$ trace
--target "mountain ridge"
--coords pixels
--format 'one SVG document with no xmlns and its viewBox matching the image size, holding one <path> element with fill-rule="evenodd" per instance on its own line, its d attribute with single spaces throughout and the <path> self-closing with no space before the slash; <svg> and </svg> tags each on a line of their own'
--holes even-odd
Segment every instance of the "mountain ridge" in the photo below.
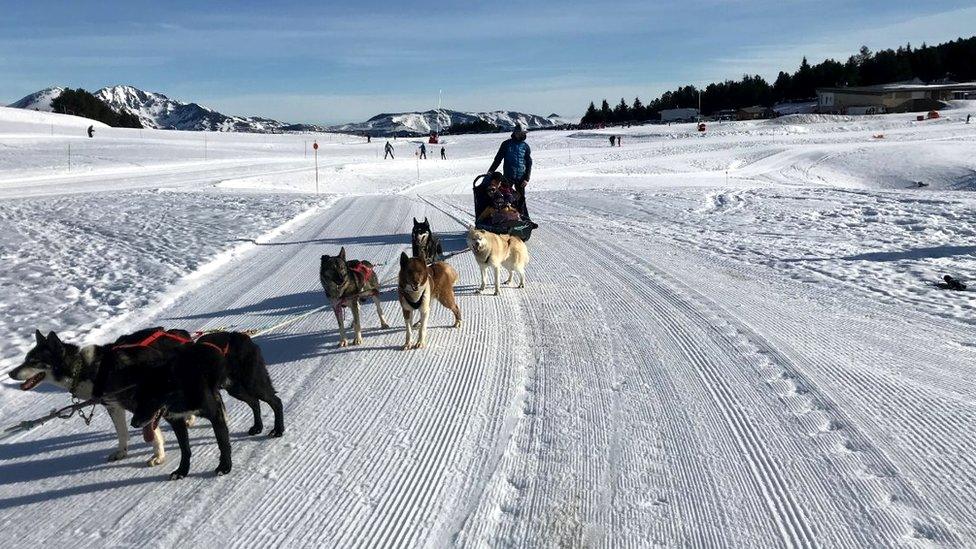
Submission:
<svg viewBox="0 0 976 549">
<path fill-rule="evenodd" d="M 117 111 L 127 111 L 137 116 L 144 127 L 175 130 L 265 133 L 313 131 L 318 132 L 329 131 L 368 134 L 375 136 L 410 135 L 425 135 L 433 131 L 443 131 L 456 124 L 469 124 L 480 120 L 496 126 L 503 130 L 510 130 L 518 124 L 527 129 L 542 129 L 564 124 L 563 120 L 553 115 L 546 117 L 514 111 L 501 110 L 478 112 L 467 112 L 444 109 L 377 114 L 365 121 L 327 126 L 311 124 L 291 124 L 264 117 L 227 115 L 193 102 L 188 102 L 172 99 L 162 93 L 147 91 L 128 85 L 114 85 L 101 88 L 93 94 Z M 53 86 L 28 95 L 8 106 L 33 110 L 52 111 L 51 102 L 67 88 L 60 86 Z"/>
</svg>

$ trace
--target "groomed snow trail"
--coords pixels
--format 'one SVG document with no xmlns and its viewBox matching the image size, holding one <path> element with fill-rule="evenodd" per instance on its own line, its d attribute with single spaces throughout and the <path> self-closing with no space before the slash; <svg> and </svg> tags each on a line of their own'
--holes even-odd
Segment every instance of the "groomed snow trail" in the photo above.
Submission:
<svg viewBox="0 0 976 549">
<path fill-rule="evenodd" d="M 780 333 L 751 295 L 759 286 L 725 268 L 698 278 L 669 272 L 693 259 L 682 246 L 618 226 L 606 226 L 568 200 L 540 195 L 532 213 L 543 225 L 530 242 L 532 257 L 526 290 L 503 288 L 501 297 L 474 294 L 478 268 L 468 253 L 455 257 L 464 327 L 449 329 L 450 314 L 435 304 L 429 350 L 402 352 L 402 321 L 390 291 L 383 302 L 393 328 L 380 331 L 374 310 L 364 306 L 365 345 L 338 350 L 335 321 L 330 312 L 316 314 L 259 339 L 286 410 L 287 434 L 277 441 L 243 436 L 250 416 L 243 404 L 227 398 L 233 434 L 234 472 L 215 479 L 216 450 L 209 424 L 194 427 L 191 477 L 178 483 L 164 481 L 179 455 L 170 434 L 170 463 L 151 470 L 142 465 L 149 451 L 137 441 L 127 461 L 104 463 L 114 441 L 104 412 L 89 429 L 78 423 L 52 423 L 0 446 L 0 528 L 14 545 L 161 546 L 223 542 L 235 546 L 623 546 L 833 546 L 966 545 L 974 540 L 972 469 L 965 449 L 974 443 L 967 403 L 927 389 L 907 374 L 886 376 L 881 366 L 898 351 L 869 342 L 863 350 L 849 347 L 864 331 L 811 348 L 816 339 L 790 319 Z M 215 273 L 213 283 L 183 296 L 153 321 L 193 329 L 271 324 L 325 303 L 317 277 L 319 255 L 345 247 L 349 256 L 376 261 L 381 280 L 396 275 L 399 252 L 408 248 L 411 217 L 429 217 L 450 251 L 462 248 L 468 198 L 375 196 L 344 198 L 294 232 L 258 247 L 249 258 Z M 873 416 L 861 400 L 882 397 L 914 399 L 904 409 L 926 414 L 917 418 Z M 64 396 L 11 395 L 7 401 L 23 415 L 41 414 Z M 942 473 L 957 470 L 959 480 L 924 473 L 927 444 L 941 444 Z M 926 319 L 899 334 L 906 349 L 931 336 Z M 948 431 L 936 421 L 942 413 L 968 413 Z M 921 437 L 908 450 L 888 436 L 902 437 L 906 429 Z M 815 313 L 798 300 L 789 303 L 797 320 Z M 949 356 L 937 344 L 926 348 L 932 365 Z M 851 363 L 862 352 L 874 362 Z M 732 289 L 712 291 L 717 280 Z"/>
</svg>

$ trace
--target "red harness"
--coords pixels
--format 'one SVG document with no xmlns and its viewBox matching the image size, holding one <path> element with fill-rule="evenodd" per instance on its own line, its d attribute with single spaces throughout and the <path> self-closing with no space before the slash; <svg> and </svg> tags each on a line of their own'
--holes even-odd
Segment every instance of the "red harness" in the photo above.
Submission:
<svg viewBox="0 0 976 549">
<path fill-rule="evenodd" d="M 139 342 L 130 344 L 122 344 L 113 346 L 113 350 L 117 349 L 136 348 L 148 348 L 155 342 L 161 338 L 169 338 L 175 340 L 180 343 L 184 344 L 192 342 L 193 340 L 174 334 L 172 334 L 163 330 L 160 330 L 155 332 Z"/>
<path fill-rule="evenodd" d="M 229 352 L 229 343 L 222 348 L 217 345 L 213 343 L 207 342 L 199 342 L 198 340 L 197 344 L 198 343 L 209 346 L 215 349 L 219 352 L 225 357 Z"/>
<path fill-rule="evenodd" d="M 144 339 L 136 343 L 128 344 L 123 344 L 112 346 L 113 350 L 119 349 L 136 348 L 149 348 L 153 343 L 162 338 L 167 338 L 172 339 L 182 344 L 193 343 L 193 339 L 187 338 L 161 330 L 153 333 Z M 229 343 L 222 348 L 214 343 L 203 341 L 205 342 L 196 342 L 212 347 L 225 356 L 229 353 Z"/>
<path fill-rule="evenodd" d="M 365 286 L 368 281 L 374 275 L 374 271 L 373 267 L 363 262 L 359 262 L 352 266 L 350 270 L 357 273 L 363 277 L 363 281 L 362 286 Z"/>
</svg>

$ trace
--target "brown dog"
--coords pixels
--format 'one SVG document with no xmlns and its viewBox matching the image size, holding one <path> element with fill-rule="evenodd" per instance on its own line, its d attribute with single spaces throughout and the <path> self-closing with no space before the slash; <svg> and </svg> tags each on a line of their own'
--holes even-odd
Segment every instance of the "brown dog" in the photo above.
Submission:
<svg viewBox="0 0 976 549">
<path fill-rule="evenodd" d="M 459 278 L 457 272 L 447 262 L 435 262 L 428 267 L 421 258 L 410 258 L 403 252 L 400 259 L 399 288 L 399 301 L 403 312 L 406 334 L 404 349 L 423 348 L 426 343 L 426 330 L 432 297 L 454 313 L 455 317 L 454 327 L 461 327 L 461 312 L 454 295 L 454 285 Z M 419 335 L 417 343 L 412 346 L 412 317 L 415 310 L 420 310 Z"/>
</svg>

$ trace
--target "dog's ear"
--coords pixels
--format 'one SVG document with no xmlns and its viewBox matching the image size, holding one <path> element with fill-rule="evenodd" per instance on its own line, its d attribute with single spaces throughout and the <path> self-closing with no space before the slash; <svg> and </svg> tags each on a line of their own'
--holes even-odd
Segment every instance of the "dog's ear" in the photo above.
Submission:
<svg viewBox="0 0 976 549">
<path fill-rule="evenodd" d="M 35 330 L 35 336 L 37 345 L 39 345 L 43 346 L 45 342 L 45 338 L 43 334 L 38 330 Z"/>
<path fill-rule="evenodd" d="M 342 261 L 345 261 L 346 259 L 346 255 L 344 247 L 341 247 L 338 256 Z"/>
<path fill-rule="evenodd" d="M 401 269 L 405 269 L 409 261 L 409 257 L 408 256 L 405 252 L 401 252 L 400 261 L 400 263 Z"/>
<path fill-rule="evenodd" d="M 425 216 L 424 220 L 424 224 L 427 225 L 429 225 L 429 222 L 427 217 Z"/>
<path fill-rule="evenodd" d="M 51 331 L 47 337 L 47 343 L 50 348 L 58 353 L 62 350 L 63 346 L 61 341 L 55 332 Z"/>
<path fill-rule="evenodd" d="M 414 225 L 418 225 L 419 224 L 416 217 L 414 217 L 413 220 Z"/>
</svg>

